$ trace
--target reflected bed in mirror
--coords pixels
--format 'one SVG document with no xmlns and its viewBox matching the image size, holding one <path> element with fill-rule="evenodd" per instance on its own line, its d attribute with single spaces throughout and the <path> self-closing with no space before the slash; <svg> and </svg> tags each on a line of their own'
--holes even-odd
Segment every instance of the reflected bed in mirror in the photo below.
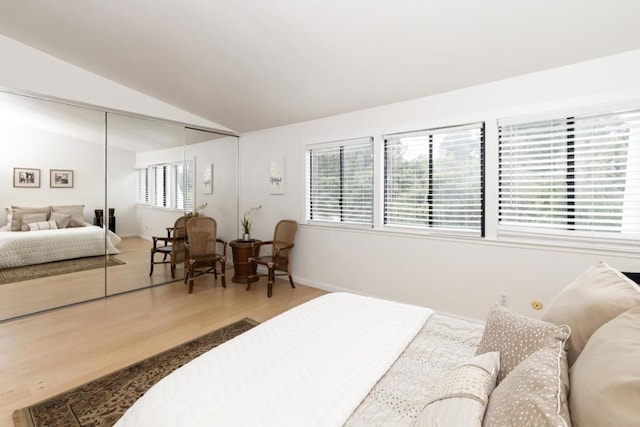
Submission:
<svg viewBox="0 0 640 427">
<path fill-rule="evenodd" d="M 0 133 L 3 149 L 0 159 L 0 190 L 0 225 L 6 227 L 0 234 L 0 272 L 18 268 L 41 270 L 27 276 L 13 272 L 22 280 L 0 279 L 0 321 L 116 294 L 164 284 L 184 278 L 184 267 L 180 263 L 172 280 L 169 268 L 157 266 L 152 276 L 148 275 L 152 235 L 163 235 L 176 218 L 204 203 L 208 206 L 201 214 L 216 217 L 225 238 L 232 240 L 237 234 L 237 192 L 238 138 L 225 132 L 79 103 L 37 95 L 0 90 Z M 62 226 L 59 218 L 53 218 L 52 206 L 83 206 L 75 227 Z M 13 186 L 15 168 L 39 171 L 40 185 Z M 203 164 L 214 164 L 215 194 L 205 190 L 200 179 Z M 40 214 L 22 221 L 23 211 L 14 217 L 12 207 L 45 207 L 45 212 L 28 211 L 27 215 Z M 60 267 L 68 259 L 79 260 L 72 266 Z M 5 230 L 25 226 L 29 231 Z M 107 212 L 117 212 L 117 225 L 115 216 Z M 11 224 L 19 216 L 20 223 Z M 87 264 L 80 268 L 75 264 Z"/>
</svg>

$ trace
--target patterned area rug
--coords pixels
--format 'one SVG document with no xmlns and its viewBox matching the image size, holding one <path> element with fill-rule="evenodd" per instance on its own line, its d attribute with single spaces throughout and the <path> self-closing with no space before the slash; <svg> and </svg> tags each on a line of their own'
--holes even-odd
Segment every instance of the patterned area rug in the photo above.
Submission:
<svg viewBox="0 0 640 427">
<path fill-rule="evenodd" d="M 256 326 L 259 322 L 246 318 L 191 341 L 144 360 L 69 391 L 65 392 L 26 408 L 16 410 L 13 415 L 15 427 L 111 426 L 122 416 L 127 409 L 153 385 L 174 370 L 207 351 L 232 338 Z"/>
<path fill-rule="evenodd" d="M 105 264 L 105 256 L 96 256 L 67 260 L 59 261 L 41 264 L 3 269 L 0 269 L 0 284 L 3 284 L 69 273 L 100 268 L 104 268 Z M 126 263 L 110 255 L 107 259 L 107 267 L 122 265 Z"/>
</svg>

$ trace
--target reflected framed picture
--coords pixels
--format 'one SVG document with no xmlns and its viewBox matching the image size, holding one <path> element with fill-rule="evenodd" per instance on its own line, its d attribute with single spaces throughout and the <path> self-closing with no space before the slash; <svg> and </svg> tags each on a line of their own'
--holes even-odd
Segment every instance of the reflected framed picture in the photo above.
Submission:
<svg viewBox="0 0 640 427">
<path fill-rule="evenodd" d="M 213 194 L 214 174 L 213 175 L 214 169 L 214 164 L 208 164 L 210 165 L 205 165 L 203 173 L 203 193 L 208 195 Z"/>
<path fill-rule="evenodd" d="M 39 188 L 40 184 L 41 176 L 40 169 L 26 168 L 14 168 L 14 174 L 13 185 L 14 187 L 31 188 Z"/>
<path fill-rule="evenodd" d="M 50 188 L 73 188 L 74 184 L 74 174 L 73 170 L 66 170 L 50 169 Z"/>
</svg>

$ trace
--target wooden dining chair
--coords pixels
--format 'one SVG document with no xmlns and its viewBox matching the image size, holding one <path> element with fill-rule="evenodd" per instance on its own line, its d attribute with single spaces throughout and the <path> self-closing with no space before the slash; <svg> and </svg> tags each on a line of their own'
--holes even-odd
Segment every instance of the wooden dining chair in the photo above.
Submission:
<svg viewBox="0 0 640 427">
<path fill-rule="evenodd" d="M 172 227 L 167 227 L 167 236 L 158 237 L 152 236 L 153 244 L 151 249 L 150 276 L 153 274 L 155 264 L 170 264 L 171 268 L 171 278 L 175 279 L 176 264 L 184 263 L 185 257 L 186 221 L 193 216 L 191 213 L 178 218 Z M 162 260 L 158 261 L 155 258 L 156 254 L 163 254 Z"/>
<path fill-rule="evenodd" d="M 276 226 L 274 232 L 273 240 L 269 241 L 258 241 L 253 244 L 254 249 L 258 256 L 249 258 L 252 267 L 252 271 L 257 271 L 257 266 L 261 266 L 266 267 L 267 271 L 268 284 L 267 296 L 271 297 L 275 276 L 282 275 L 287 275 L 292 288 L 295 288 L 291 273 L 291 266 L 290 259 L 291 251 L 294 246 L 294 241 L 298 226 L 298 222 L 291 220 L 280 220 Z M 249 290 L 252 282 L 257 277 L 266 275 L 257 273 L 249 276 L 247 290 Z M 261 248 L 271 246 L 271 255 L 260 255 Z M 282 271 L 282 273 L 277 273 L 277 271 Z"/>
<path fill-rule="evenodd" d="M 188 292 L 192 294 L 194 278 L 204 274 L 213 273 L 215 280 L 220 274 L 221 278 L 222 286 L 226 288 L 225 275 L 227 242 L 221 239 L 217 238 L 217 224 L 214 218 L 201 216 L 194 216 L 188 220 L 186 224 L 187 244 L 187 256 L 186 260 L 187 272 L 185 280 L 188 278 L 189 285 Z"/>
</svg>

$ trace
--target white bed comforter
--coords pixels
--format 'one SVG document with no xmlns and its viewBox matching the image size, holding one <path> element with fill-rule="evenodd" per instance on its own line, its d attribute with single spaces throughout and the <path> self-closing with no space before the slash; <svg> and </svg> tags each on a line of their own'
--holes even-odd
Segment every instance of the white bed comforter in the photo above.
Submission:
<svg viewBox="0 0 640 427">
<path fill-rule="evenodd" d="M 45 263 L 55 261 L 91 256 L 103 255 L 105 251 L 105 232 L 103 228 L 91 225 L 84 227 L 67 228 L 63 229 L 22 232 L 0 232 L 0 268 L 6 268 Z M 115 247 L 121 240 L 117 235 L 109 231 L 106 245 L 107 253 L 112 254 L 121 253 Z"/>
<path fill-rule="evenodd" d="M 126 412 L 116 425 L 120 427 L 163 426 L 341 426 L 402 352 L 432 313 L 430 309 L 344 293 L 335 293 L 322 296 L 286 312 L 215 348 L 175 371 L 155 385 Z"/>
</svg>

